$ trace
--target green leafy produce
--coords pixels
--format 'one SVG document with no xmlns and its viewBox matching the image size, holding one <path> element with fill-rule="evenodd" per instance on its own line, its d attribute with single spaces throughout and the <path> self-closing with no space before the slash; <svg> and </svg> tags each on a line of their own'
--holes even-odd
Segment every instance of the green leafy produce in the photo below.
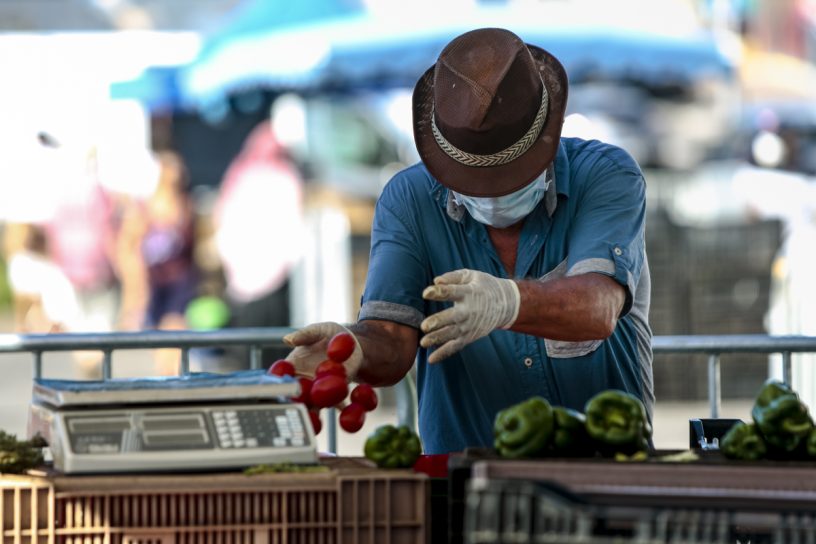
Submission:
<svg viewBox="0 0 816 544">
<path fill-rule="evenodd" d="M 631 454 L 621 453 L 619 452 L 614 454 L 614 460 L 618 462 L 640 462 L 648 460 L 648 452 L 643 450 L 638 450 Z"/>
<path fill-rule="evenodd" d="M 606 390 L 594 396 L 587 402 L 585 410 L 587 431 L 601 453 L 608 456 L 614 456 L 618 454 L 632 455 L 638 451 L 648 452 L 649 448 L 648 440 L 651 436 L 652 430 L 647 418 L 645 409 L 641 401 L 635 396 L 620 390 Z"/>
<path fill-rule="evenodd" d="M 305 465 L 290 463 L 280 463 L 278 464 L 261 464 L 250 467 L 244 470 L 244 474 L 249 475 L 276 473 L 317 473 L 328 472 L 329 468 L 323 465 Z"/>
<path fill-rule="evenodd" d="M 686 463 L 698 461 L 700 457 L 694 450 L 687 450 L 679 452 L 663 455 L 654 458 L 659 462 Z"/>
<path fill-rule="evenodd" d="M 42 465 L 44 461 L 41 450 L 44 445 L 42 439 L 38 438 L 30 440 L 17 440 L 16 436 L 12 435 L 0 430 L 0 473 L 15 473 L 19 474 L 24 473 L 28 470 Z"/>
<path fill-rule="evenodd" d="M 380 468 L 411 468 L 423 452 L 419 436 L 408 426 L 396 426 L 388 424 L 378 427 L 366 440 L 364 446 L 364 454 L 366 458 L 372 461 Z"/>
<path fill-rule="evenodd" d="M 759 460 L 764 458 L 767 452 L 767 447 L 759 430 L 755 424 L 742 422 L 738 422 L 728 430 L 719 443 L 720 450 L 724 456 L 730 459 L 745 460 Z"/>
<path fill-rule="evenodd" d="M 494 421 L 494 447 L 501 456 L 507 458 L 524 458 L 542 456 L 549 445 L 555 429 L 555 418 L 552 407 L 547 400 L 541 397 L 535 396 L 525 401 L 509 407 L 499 412 Z"/>
</svg>

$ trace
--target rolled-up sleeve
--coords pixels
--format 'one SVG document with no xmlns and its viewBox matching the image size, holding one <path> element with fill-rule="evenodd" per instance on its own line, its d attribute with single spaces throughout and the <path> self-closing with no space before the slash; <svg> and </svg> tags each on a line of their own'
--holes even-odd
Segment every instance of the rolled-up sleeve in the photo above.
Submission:
<svg viewBox="0 0 816 544">
<path fill-rule="evenodd" d="M 592 163 L 585 175 L 590 181 L 579 195 L 569 239 L 567 276 L 591 272 L 603 273 L 611 277 L 627 289 L 626 301 L 621 315 L 625 315 L 631 308 L 645 255 L 644 227 L 645 219 L 645 181 L 638 168 L 622 168 L 617 163 L 602 157 Z"/>
<path fill-rule="evenodd" d="M 358 320 L 379 319 L 391 321 L 418 328 L 424 317 L 424 302 L 421 295 L 424 287 L 430 284 L 426 251 L 421 243 L 417 226 L 408 214 L 408 210 L 413 209 L 404 202 L 411 196 L 400 191 L 399 183 L 387 185 L 377 202 L 372 229 L 371 251 L 367 279 Z"/>
</svg>

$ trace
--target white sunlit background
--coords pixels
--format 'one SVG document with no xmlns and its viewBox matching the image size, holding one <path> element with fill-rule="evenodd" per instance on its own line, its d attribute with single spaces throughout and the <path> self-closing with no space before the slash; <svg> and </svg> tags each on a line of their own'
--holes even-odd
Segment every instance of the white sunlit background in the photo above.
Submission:
<svg viewBox="0 0 816 544">
<path fill-rule="evenodd" d="M 475 27 L 503 26 L 560 57 L 571 79 L 565 135 L 606 140 L 626 148 L 644 168 L 648 185 L 647 243 L 653 283 L 651 325 L 656 335 L 735 334 L 816 334 L 816 256 L 816 2 L 809 0 L 523 0 L 512 1 L 278 0 L 6 0 L 0 3 L 0 180 L 3 247 L 0 283 L 0 333 L 139 331 L 148 326 L 175 329 L 255 325 L 296 326 L 322 320 L 354 321 L 365 280 L 374 202 L 390 175 L 417 160 L 412 138 L 410 100 L 412 85 L 452 37 Z M 685 448 L 688 443 L 688 418 L 708 416 L 706 357 L 664 354 L 655 359 L 656 406 L 655 443 L 663 449 Z M 153 314 L 144 281 L 150 272 L 134 264 L 134 251 L 171 252 L 175 244 L 157 225 L 190 225 L 189 264 L 198 270 L 178 287 L 252 312 L 239 314 Z M 758 384 L 781 369 L 777 359 L 751 353 L 722 357 L 722 417 L 747 418 Z M 23 434 L 31 377 L 30 356 L 20 354 L 1 358 L 8 379 L 0 396 L 0 428 Z M 172 357 L 148 352 L 123 355 L 114 375 L 166 374 L 174 369 Z M 95 377 L 100 369 L 93 353 L 47 359 L 45 371 L 55 376 Z M 796 355 L 793 387 L 816 410 L 812 355 Z M 240 368 L 240 353 L 200 353 L 193 360 L 194 369 L 216 370 Z M 397 417 L 395 395 L 386 389 L 382 407 L 366 426 Z M 339 452 L 359 454 L 359 437 L 340 433 Z"/>
</svg>

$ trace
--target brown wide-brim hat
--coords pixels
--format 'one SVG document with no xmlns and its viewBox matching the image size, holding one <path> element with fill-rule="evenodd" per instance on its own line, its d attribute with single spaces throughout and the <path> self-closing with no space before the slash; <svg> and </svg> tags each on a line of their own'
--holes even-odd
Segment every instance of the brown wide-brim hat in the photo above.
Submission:
<svg viewBox="0 0 816 544">
<path fill-rule="evenodd" d="M 568 95 L 568 79 L 562 64 L 544 49 L 525 43 L 511 31 L 489 28 L 470 31 L 454 39 L 441 52 L 436 63 L 421 76 L 413 91 L 413 119 L 415 144 L 422 160 L 432 175 L 443 185 L 461 194 L 479 197 L 495 197 L 511 193 L 527 185 L 542 173 L 554 160 L 559 144 Z"/>
</svg>

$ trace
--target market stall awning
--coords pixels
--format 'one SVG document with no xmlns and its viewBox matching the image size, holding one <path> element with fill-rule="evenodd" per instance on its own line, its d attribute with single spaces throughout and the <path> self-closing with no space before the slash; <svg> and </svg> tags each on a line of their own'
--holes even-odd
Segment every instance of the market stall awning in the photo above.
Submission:
<svg viewBox="0 0 816 544">
<path fill-rule="evenodd" d="M 222 43 L 183 69 L 178 83 L 183 93 L 197 103 L 205 105 L 246 89 L 261 88 L 307 92 L 345 91 L 369 88 L 411 87 L 424 70 L 433 64 L 444 45 L 457 35 L 473 28 L 496 26 L 513 30 L 526 41 L 548 49 L 562 60 L 573 81 L 594 78 L 634 79 L 653 84 L 685 83 L 705 75 L 732 77 L 732 65 L 711 37 L 704 33 L 689 35 L 664 34 L 598 25 L 569 26 L 546 22 L 545 7 L 485 4 L 460 12 L 443 12 L 432 18 L 408 11 L 400 17 L 367 12 L 348 14 L 326 20 L 257 33 Z"/>
<path fill-rule="evenodd" d="M 237 45 L 238 53 L 228 54 L 228 62 L 235 64 L 230 76 L 245 70 L 247 61 L 257 65 L 258 61 L 255 57 L 245 58 L 240 44 L 263 39 L 271 33 L 284 32 L 287 28 L 323 22 L 350 14 L 361 13 L 363 9 L 362 0 L 301 0 L 290 2 L 259 0 L 245 0 L 233 10 L 223 24 L 205 38 L 195 61 L 195 65 L 208 65 Z M 134 79 L 112 83 L 110 90 L 111 97 L 117 99 L 136 99 L 152 111 L 161 110 L 187 109 L 193 107 L 197 99 L 188 95 L 180 83 L 186 64 L 150 67 Z M 271 51 L 272 63 L 266 70 L 281 71 L 289 60 L 281 62 L 280 47 L 273 47 Z"/>
<path fill-rule="evenodd" d="M 147 68 L 138 78 L 130 80 L 112 83 L 110 87 L 110 97 L 116 99 L 134 99 L 139 101 L 147 108 L 152 111 L 159 110 L 170 110 L 179 109 L 185 107 L 185 102 L 179 91 L 177 80 L 180 68 L 176 66 L 156 66 Z"/>
</svg>

